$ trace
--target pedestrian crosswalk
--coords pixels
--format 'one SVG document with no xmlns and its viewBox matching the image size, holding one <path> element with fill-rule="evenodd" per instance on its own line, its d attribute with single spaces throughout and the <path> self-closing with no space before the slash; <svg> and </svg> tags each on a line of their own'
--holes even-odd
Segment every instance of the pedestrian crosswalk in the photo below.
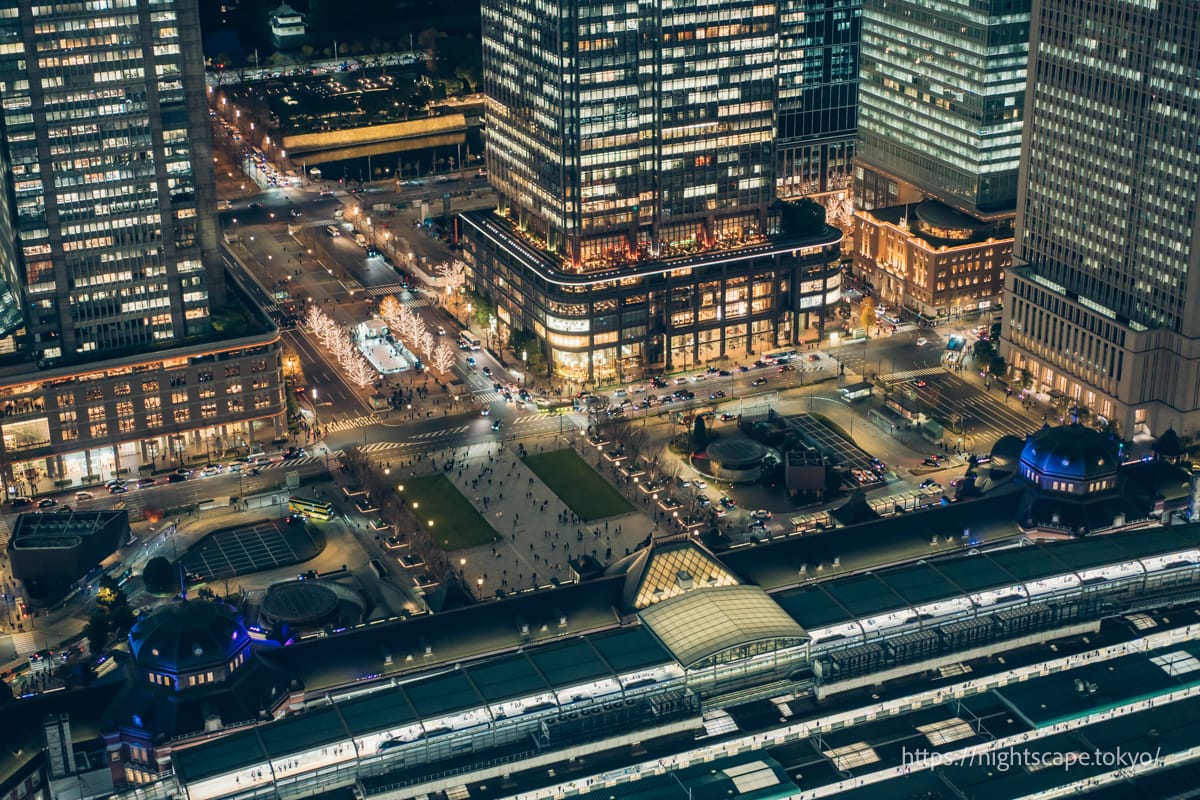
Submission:
<svg viewBox="0 0 1200 800">
<path fill-rule="evenodd" d="M 915 378 L 936 375 L 945 374 L 946 370 L 939 366 L 893 373 L 881 376 L 881 380 L 888 381 L 900 381 Z"/>
<path fill-rule="evenodd" d="M 273 303 L 269 303 L 262 306 L 263 310 L 270 314 L 274 314 L 279 310 L 277 305 Z"/>
<path fill-rule="evenodd" d="M 463 433 L 470 430 L 470 426 L 465 425 L 452 428 L 440 429 L 414 435 L 410 439 L 417 440 L 425 440 Z"/>
<path fill-rule="evenodd" d="M 362 290 L 370 297 L 382 297 L 390 295 L 395 297 L 404 306 L 411 308 L 419 308 L 432 307 L 436 304 L 432 299 L 400 284 L 391 284 L 380 286 L 368 287 Z"/>
<path fill-rule="evenodd" d="M 322 428 L 328 433 L 342 431 L 380 423 L 380 418 L 374 414 L 370 414 L 348 419 L 341 420 L 337 420 L 322 424 Z"/>
<path fill-rule="evenodd" d="M 406 446 L 407 442 L 374 442 L 358 446 L 357 449 L 362 452 L 371 453 L 401 448 Z"/>
<path fill-rule="evenodd" d="M 36 636 L 34 632 L 30 631 L 11 633 L 13 652 L 19 656 L 23 656 L 35 653 L 38 649 Z"/>
</svg>

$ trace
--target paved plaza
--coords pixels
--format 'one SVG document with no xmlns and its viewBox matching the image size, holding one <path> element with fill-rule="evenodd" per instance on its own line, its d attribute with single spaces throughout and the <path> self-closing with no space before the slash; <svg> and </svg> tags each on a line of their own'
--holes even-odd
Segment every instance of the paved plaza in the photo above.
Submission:
<svg viewBox="0 0 1200 800">
<path fill-rule="evenodd" d="M 634 512 L 585 523 L 521 461 L 516 442 L 489 444 L 435 451 L 409 467 L 420 466 L 417 475 L 433 470 L 446 475 L 496 532 L 495 542 L 449 553 L 450 563 L 460 570 L 464 582 L 475 594 L 493 598 L 498 590 L 514 592 L 571 580 L 568 559 L 587 554 L 603 563 L 617 560 L 633 550 L 653 531 L 654 521 L 644 513 Z M 557 435 L 520 441 L 530 455 L 570 447 L 569 443 Z M 454 458 L 454 469 L 444 473 L 445 459 Z M 593 467 L 594 459 L 585 457 Z"/>
</svg>

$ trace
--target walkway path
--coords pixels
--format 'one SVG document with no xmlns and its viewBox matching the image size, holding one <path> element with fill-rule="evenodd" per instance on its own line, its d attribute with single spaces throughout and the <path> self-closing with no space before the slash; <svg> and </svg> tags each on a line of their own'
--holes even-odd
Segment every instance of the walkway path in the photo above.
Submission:
<svg viewBox="0 0 1200 800">
<path fill-rule="evenodd" d="M 446 458 L 455 458 L 456 469 L 444 473 L 497 533 L 498 542 L 450 553 L 450 563 L 460 569 L 464 581 L 474 593 L 493 598 L 497 590 L 508 592 L 549 585 L 553 579 L 566 583 L 572 579 L 568 559 L 587 553 L 603 563 L 617 560 L 633 550 L 655 526 L 653 520 L 638 511 L 589 523 L 578 520 L 564 502 L 525 466 L 519 456 L 516 443 L 497 443 L 436 451 L 420 463 L 434 465 L 439 473 Z M 521 442 L 533 454 L 570 446 L 555 435 Z"/>
</svg>

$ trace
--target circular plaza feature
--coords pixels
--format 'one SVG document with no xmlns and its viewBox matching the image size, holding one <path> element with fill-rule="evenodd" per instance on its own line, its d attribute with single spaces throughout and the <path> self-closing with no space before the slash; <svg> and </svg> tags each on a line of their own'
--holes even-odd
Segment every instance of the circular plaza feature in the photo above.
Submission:
<svg viewBox="0 0 1200 800">
<path fill-rule="evenodd" d="M 744 483 L 756 481 L 760 477 L 764 460 L 772 451 L 767 447 L 753 440 L 745 438 L 723 438 L 709 444 L 705 452 L 709 474 L 716 478 L 736 483 Z"/>
<path fill-rule="evenodd" d="M 337 593 L 316 581 L 306 580 L 304 581 L 290 581 L 274 584 L 269 587 L 260 605 L 260 616 L 263 621 L 273 625 L 283 624 L 294 628 L 320 624 L 336 610 L 338 602 Z"/>
</svg>

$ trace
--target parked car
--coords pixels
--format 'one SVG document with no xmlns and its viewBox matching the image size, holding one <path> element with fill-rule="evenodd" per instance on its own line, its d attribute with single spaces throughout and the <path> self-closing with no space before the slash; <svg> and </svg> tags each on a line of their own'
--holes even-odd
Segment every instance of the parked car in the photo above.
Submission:
<svg viewBox="0 0 1200 800">
<path fill-rule="evenodd" d="M 26 497 L 17 497 L 10 501 L 10 506 L 13 508 L 18 508 L 27 507 L 33 505 L 33 499 Z"/>
<path fill-rule="evenodd" d="M 758 509 L 751 513 L 752 518 L 759 520 L 767 520 L 772 518 L 773 516 L 772 512 L 764 509 Z"/>
</svg>

